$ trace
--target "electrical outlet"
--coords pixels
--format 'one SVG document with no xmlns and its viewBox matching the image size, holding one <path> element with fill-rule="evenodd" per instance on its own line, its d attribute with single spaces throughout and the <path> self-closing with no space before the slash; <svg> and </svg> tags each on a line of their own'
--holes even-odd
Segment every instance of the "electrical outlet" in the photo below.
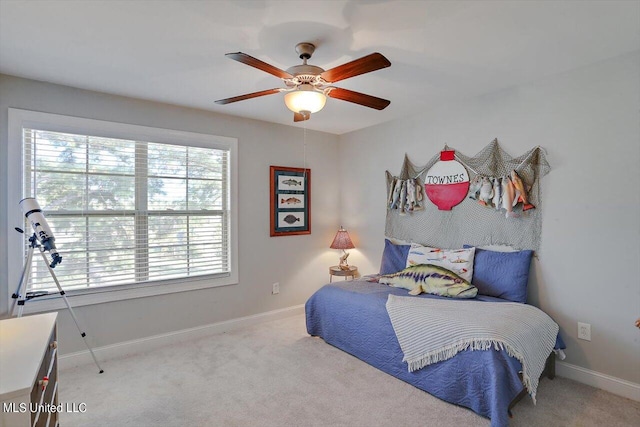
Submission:
<svg viewBox="0 0 640 427">
<path fill-rule="evenodd" d="M 590 341 L 591 341 L 591 325 L 587 323 L 578 322 L 578 338 L 583 340 Z"/>
<path fill-rule="evenodd" d="M 279 282 L 275 282 L 277 283 L 273 283 L 272 288 L 272 295 L 279 294 Z"/>
</svg>

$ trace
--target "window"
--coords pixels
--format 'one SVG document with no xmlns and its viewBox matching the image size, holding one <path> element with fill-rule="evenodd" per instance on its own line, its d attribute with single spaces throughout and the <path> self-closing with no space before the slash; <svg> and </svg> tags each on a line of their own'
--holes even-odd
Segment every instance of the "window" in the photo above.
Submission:
<svg viewBox="0 0 640 427">
<path fill-rule="evenodd" d="M 71 296 L 118 290 L 139 290 L 131 296 L 140 296 L 139 288 L 149 288 L 142 293 L 151 294 L 228 284 L 237 282 L 235 198 L 235 170 L 237 141 L 228 138 L 82 119 L 10 109 L 10 132 L 19 133 L 19 150 L 22 160 L 20 189 L 11 187 L 14 193 L 21 190 L 20 197 L 8 200 L 10 205 L 26 197 L 36 197 L 56 238 L 57 249 L 64 260 L 53 270 L 64 290 Z M 29 283 L 29 290 L 45 290 L 55 295 L 57 288 L 40 256 L 34 256 Z M 28 247 L 28 238 L 33 232 L 30 224 L 25 221 L 26 232 L 21 239 L 20 255 L 24 255 Z"/>
</svg>

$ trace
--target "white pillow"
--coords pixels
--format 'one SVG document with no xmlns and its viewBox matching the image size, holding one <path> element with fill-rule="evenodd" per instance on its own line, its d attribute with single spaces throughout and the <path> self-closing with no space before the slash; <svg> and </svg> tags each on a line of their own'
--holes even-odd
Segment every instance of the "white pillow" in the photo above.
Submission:
<svg viewBox="0 0 640 427">
<path fill-rule="evenodd" d="M 406 267 L 422 264 L 430 264 L 442 267 L 448 269 L 469 282 L 471 282 L 473 273 L 473 267 L 475 251 L 475 247 L 464 249 L 458 249 L 452 250 L 435 248 L 423 246 L 413 242 L 408 253 Z"/>
</svg>

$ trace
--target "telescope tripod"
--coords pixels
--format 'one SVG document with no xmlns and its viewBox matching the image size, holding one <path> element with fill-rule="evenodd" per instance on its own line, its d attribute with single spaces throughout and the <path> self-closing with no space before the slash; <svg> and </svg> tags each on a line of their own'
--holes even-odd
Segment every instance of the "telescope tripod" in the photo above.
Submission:
<svg viewBox="0 0 640 427">
<path fill-rule="evenodd" d="M 30 244 L 26 260 L 16 292 L 12 295 L 13 301 L 10 312 L 10 316 L 13 316 L 17 304 L 18 310 L 17 317 L 21 317 L 23 312 L 25 303 L 30 300 L 38 297 L 48 295 L 48 291 L 29 291 L 28 288 L 29 277 L 35 249 L 38 248 L 43 259 L 58 289 L 60 295 L 65 303 L 74 322 L 100 373 L 104 372 L 100 366 L 92 349 L 86 339 L 86 334 L 81 328 L 73 310 L 57 278 L 44 253 L 44 249 L 40 244 L 35 233 L 29 239 Z M 22 229 L 16 228 L 18 232 L 23 233 Z"/>
</svg>

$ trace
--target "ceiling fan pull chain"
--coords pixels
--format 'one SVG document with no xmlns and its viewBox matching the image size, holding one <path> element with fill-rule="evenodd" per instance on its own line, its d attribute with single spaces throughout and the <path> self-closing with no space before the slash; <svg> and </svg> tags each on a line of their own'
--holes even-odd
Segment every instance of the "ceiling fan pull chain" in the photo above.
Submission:
<svg viewBox="0 0 640 427">
<path fill-rule="evenodd" d="M 306 124 L 306 120 L 304 120 L 303 123 L 303 170 L 304 170 L 303 174 L 306 182 L 306 170 L 307 172 L 306 165 L 306 130 L 307 132 Z"/>
</svg>

